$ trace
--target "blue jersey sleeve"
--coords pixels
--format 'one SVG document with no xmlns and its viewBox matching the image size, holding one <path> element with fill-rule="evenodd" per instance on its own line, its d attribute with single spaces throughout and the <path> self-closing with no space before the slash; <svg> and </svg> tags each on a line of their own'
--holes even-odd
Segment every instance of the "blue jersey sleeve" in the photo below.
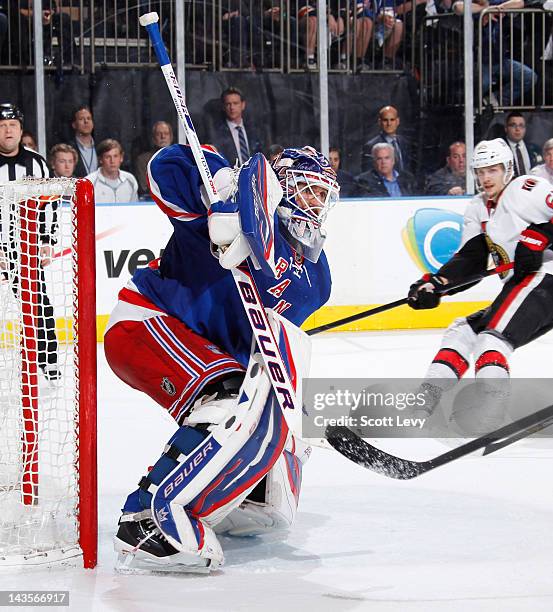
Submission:
<svg viewBox="0 0 553 612">
<path fill-rule="evenodd" d="M 202 179 L 194 159 L 189 145 L 176 144 L 162 149 L 153 156 L 148 165 L 148 182 L 153 199 L 161 210 L 171 219 L 175 221 L 191 221 L 207 215 L 207 210 L 201 196 Z M 222 168 L 228 166 L 228 162 L 220 155 L 206 148 L 203 151 L 212 175 Z"/>
</svg>

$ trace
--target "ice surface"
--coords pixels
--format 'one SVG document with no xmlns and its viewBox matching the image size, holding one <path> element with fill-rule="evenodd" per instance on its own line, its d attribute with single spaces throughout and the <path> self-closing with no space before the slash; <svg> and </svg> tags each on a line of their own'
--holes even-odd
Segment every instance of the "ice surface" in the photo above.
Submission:
<svg viewBox="0 0 553 612">
<path fill-rule="evenodd" d="M 212 576 L 119 576 L 112 571 L 114 556 L 111 546 L 122 500 L 155 459 L 175 427 L 150 400 L 121 384 L 109 371 L 99 344 L 99 444 L 100 534 L 99 564 L 96 570 L 38 570 L 15 574 L 0 574 L 0 589 L 69 589 L 72 610 L 163 611 L 167 610 L 220 611 L 372 610 L 379 611 L 531 611 L 553 609 L 552 448 L 549 444 L 523 442 L 488 457 L 469 457 L 409 482 L 391 481 L 354 465 L 333 452 L 316 449 L 305 468 L 299 519 L 286 538 L 223 539 L 227 565 Z M 371 377 L 422 376 L 439 343 L 440 332 L 383 332 L 315 336 L 312 375 L 317 376 Z M 553 377 L 553 337 L 549 335 L 515 353 L 512 359 L 513 376 Z M 435 440 L 433 449 L 443 453 L 444 446 Z"/>
</svg>

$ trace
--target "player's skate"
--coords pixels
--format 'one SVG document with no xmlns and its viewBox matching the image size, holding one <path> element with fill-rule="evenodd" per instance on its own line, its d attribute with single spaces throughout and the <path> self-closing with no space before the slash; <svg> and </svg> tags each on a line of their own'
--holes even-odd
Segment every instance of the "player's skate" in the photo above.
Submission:
<svg viewBox="0 0 553 612">
<path fill-rule="evenodd" d="M 441 399 L 444 389 L 440 386 L 432 383 L 427 380 L 420 385 L 418 393 L 423 395 L 424 401 L 413 408 L 413 414 L 417 417 L 427 418 L 432 416 Z"/>
<path fill-rule="evenodd" d="M 119 554 L 115 567 L 116 571 L 124 573 L 159 572 L 192 573 L 207 573 L 219 565 L 211 560 L 190 553 L 180 552 L 167 541 L 152 519 L 150 510 L 146 510 L 139 513 L 124 513 L 119 520 L 119 528 L 114 540 L 114 549 Z"/>
</svg>

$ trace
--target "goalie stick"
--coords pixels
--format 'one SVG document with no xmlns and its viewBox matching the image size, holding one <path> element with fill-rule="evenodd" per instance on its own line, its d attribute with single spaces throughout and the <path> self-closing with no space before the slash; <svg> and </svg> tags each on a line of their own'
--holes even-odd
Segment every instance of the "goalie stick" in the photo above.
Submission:
<svg viewBox="0 0 553 612">
<path fill-rule="evenodd" d="M 277 339 L 268 318 L 251 271 L 250 262 L 239 269 L 233 267 L 232 272 L 234 280 L 268 374 L 280 408 L 290 430 L 296 433 L 301 425 L 301 408 L 297 402 L 295 390 L 282 357 Z M 162 40 L 158 23 L 160 18 L 156 12 L 141 15 L 139 22 L 147 31 L 174 103 L 177 114 L 182 124 L 209 199 L 210 205 L 220 200 L 207 161 L 203 152 L 181 89 Z"/>
<path fill-rule="evenodd" d="M 553 424 L 553 404 L 537 412 L 517 420 L 492 432 L 426 461 L 418 461 L 406 459 L 393 455 L 375 447 L 346 427 L 328 427 L 325 434 L 328 441 L 338 452 L 357 464 L 387 477 L 402 480 L 409 480 L 476 451 L 483 449 L 482 455 L 488 455 L 517 441 L 544 429 Z"/>
</svg>

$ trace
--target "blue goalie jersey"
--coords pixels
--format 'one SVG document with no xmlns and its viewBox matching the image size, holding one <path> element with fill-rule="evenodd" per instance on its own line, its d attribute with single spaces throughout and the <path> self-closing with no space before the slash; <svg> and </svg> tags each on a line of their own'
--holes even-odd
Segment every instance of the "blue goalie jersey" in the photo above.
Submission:
<svg viewBox="0 0 553 612">
<path fill-rule="evenodd" d="M 208 211 L 201 195 L 202 180 L 189 146 L 173 145 L 159 151 L 150 161 L 148 175 L 152 197 L 160 209 L 168 216 L 174 231 L 158 264 L 136 271 L 132 280 L 138 291 L 161 310 L 180 320 L 196 333 L 206 338 L 234 357 L 240 363 L 246 367 L 250 353 L 252 332 L 231 272 L 222 268 L 211 252 L 207 221 Z M 329 299 L 331 285 L 330 272 L 324 252 L 316 264 L 299 256 L 280 234 L 278 217 L 275 212 L 275 257 L 277 277 L 272 278 L 257 270 L 253 270 L 253 277 L 265 306 L 274 310 L 298 326 Z M 206 149 L 204 153 L 213 176 L 229 164 L 223 157 Z"/>
</svg>

